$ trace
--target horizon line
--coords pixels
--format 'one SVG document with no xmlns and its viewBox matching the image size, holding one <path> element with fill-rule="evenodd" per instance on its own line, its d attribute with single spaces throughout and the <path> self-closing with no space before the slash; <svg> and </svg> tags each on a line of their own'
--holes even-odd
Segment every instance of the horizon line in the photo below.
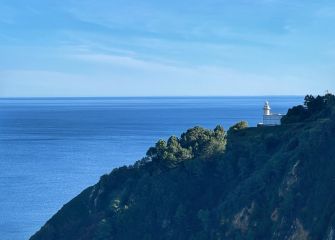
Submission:
<svg viewBox="0 0 335 240">
<path fill-rule="evenodd" d="M 90 96 L 18 96 L 0 97 L 1 100 L 12 99 L 23 99 L 21 100 L 28 99 L 77 99 L 84 99 L 95 98 L 95 99 L 99 98 L 103 99 L 104 98 L 210 98 L 231 97 L 303 97 L 307 95 L 291 94 L 284 94 L 282 95 L 278 94 L 274 94 L 272 95 L 169 95 L 153 96 L 155 95 L 143 96 L 139 95 L 139 96 Z"/>
</svg>

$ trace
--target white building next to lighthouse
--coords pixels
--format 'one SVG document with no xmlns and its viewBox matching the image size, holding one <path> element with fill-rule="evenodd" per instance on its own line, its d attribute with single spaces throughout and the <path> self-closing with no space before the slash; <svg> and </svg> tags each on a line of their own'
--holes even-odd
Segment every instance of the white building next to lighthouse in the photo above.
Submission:
<svg viewBox="0 0 335 240">
<path fill-rule="evenodd" d="M 273 126 L 280 125 L 281 123 L 281 118 L 285 115 L 281 114 L 273 113 L 272 114 L 270 106 L 268 101 L 266 101 L 263 108 L 263 123 L 260 123 L 259 126 Z"/>
</svg>

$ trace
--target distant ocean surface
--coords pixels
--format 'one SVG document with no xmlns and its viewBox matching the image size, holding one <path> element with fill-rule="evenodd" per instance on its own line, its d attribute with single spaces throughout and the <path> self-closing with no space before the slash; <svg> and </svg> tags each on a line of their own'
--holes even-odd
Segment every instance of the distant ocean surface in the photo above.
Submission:
<svg viewBox="0 0 335 240">
<path fill-rule="evenodd" d="M 279 113 L 286 113 L 288 107 L 303 103 L 303 97 L 294 96 L 290 97 L 215 97 L 137 98 L 82 98 L 0 99 L 0 239 L 5 240 L 18 240 L 27 239 L 35 232 L 55 213 L 66 203 L 87 187 L 96 183 L 101 175 L 108 173 L 115 167 L 131 164 L 145 155 L 147 149 L 159 139 L 166 139 L 171 135 L 179 135 L 187 129 L 197 125 L 212 129 L 219 124 L 223 125 L 226 130 L 233 124 L 241 120 L 247 120 L 250 126 L 254 126 L 262 120 L 262 109 L 265 100 L 269 100 L 273 111 Z"/>
</svg>

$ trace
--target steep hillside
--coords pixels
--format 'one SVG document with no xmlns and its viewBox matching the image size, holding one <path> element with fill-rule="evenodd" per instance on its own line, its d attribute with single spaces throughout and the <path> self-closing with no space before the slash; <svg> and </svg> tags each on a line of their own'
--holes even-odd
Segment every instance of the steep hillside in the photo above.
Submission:
<svg viewBox="0 0 335 240">
<path fill-rule="evenodd" d="M 290 109 L 281 126 L 254 128 L 247 128 L 245 123 L 240 123 L 234 126 L 226 133 L 221 126 L 212 131 L 197 127 L 189 130 L 179 138 L 171 137 L 167 142 L 159 141 L 156 146 L 149 149 L 146 157 L 132 166 L 115 169 L 108 175 L 104 175 L 96 185 L 88 188 L 57 212 L 30 240 L 111 239 L 181 239 L 324 239 L 335 239 L 335 146 L 335 97 L 329 94 L 321 98 L 306 97 L 305 105 Z"/>
</svg>

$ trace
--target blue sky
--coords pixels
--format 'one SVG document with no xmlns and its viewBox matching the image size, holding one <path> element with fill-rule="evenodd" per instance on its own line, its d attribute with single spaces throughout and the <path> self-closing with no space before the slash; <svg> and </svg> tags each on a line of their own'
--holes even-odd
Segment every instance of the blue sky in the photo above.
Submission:
<svg viewBox="0 0 335 240">
<path fill-rule="evenodd" d="M 335 2 L 331 0 L 205 0 L 171 0 L 167 1 L 153 0 L 101 0 L 89 1 L 60 0 L 56 1 L 40 0 L 0 0 L 0 97 L 45 96 L 193 96 L 248 95 L 303 95 L 308 93 L 323 94 L 325 90 L 335 91 Z"/>
</svg>

